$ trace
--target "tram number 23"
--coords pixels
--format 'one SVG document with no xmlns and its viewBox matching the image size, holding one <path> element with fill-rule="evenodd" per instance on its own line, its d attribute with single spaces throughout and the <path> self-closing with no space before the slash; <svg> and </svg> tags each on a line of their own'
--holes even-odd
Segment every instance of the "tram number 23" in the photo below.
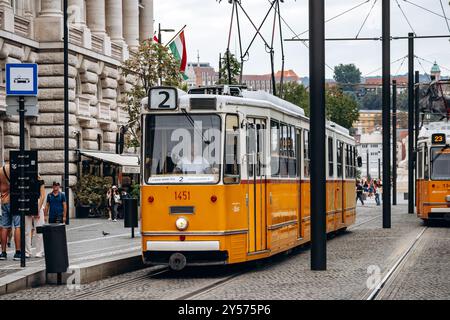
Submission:
<svg viewBox="0 0 450 320">
<path fill-rule="evenodd" d="M 178 93 L 176 88 L 168 87 L 155 87 L 150 89 L 149 94 L 149 107 L 152 111 L 159 110 L 173 110 L 177 109 L 178 105 Z"/>
<path fill-rule="evenodd" d="M 191 198 L 191 193 L 188 191 L 176 191 L 174 192 L 175 198 L 175 200 L 190 200 Z"/>
</svg>

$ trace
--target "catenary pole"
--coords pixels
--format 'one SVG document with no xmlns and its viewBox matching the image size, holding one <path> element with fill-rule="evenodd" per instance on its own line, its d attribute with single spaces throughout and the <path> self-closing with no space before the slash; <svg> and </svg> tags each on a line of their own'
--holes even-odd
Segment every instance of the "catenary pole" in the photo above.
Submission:
<svg viewBox="0 0 450 320">
<path fill-rule="evenodd" d="M 393 156 L 392 161 L 393 159 L 392 168 L 392 188 L 393 192 L 392 199 L 392 204 L 397 206 L 397 84 L 396 80 L 393 80 L 392 85 L 393 94 L 392 97 L 392 152 Z"/>
<path fill-rule="evenodd" d="M 408 213 L 413 215 L 414 211 L 414 145 L 414 79 L 414 34 L 409 32 L 408 47 Z"/>
<path fill-rule="evenodd" d="M 66 197 L 66 204 L 67 208 L 66 217 L 66 224 L 70 224 L 70 208 L 69 185 L 69 80 L 69 59 L 68 44 L 69 40 L 68 19 L 68 1 L 64 0 L 63 4 L 64 16 L 64 190 Z"/>
<path fill-rule="evenodd" d="M 310 63 L 310 105 L 314 106 L 311 110 L 310 116 L 311 148 L 311 190 L 310 194 L 311 208 L 311 269 L 316 271 L 325 270 L 327 266 L 326 259 L 327 255 L 326 250 L 326 204 L 325 163 L 325 57 L 325 37 L 324 0 L 310 0 L 309 5 L 310 47 L 309 59 Z"/>
<path fill-rule="evenodd" d="M 382 73 L 383 77 L 382 84 L 382 89 L 383 111 L 382 115 L 383 137 L 383 207 L 383 228 L 391 228 L 391 181 L 390 166 L 391 162 L 390 133 L 391 125 L 390 127 L 391 91 L 391 79 L 390 56 L 391 52 L 390 45 L 391 38 L 390 29 L 390 0 L 382 0 Z"/>
</svg>

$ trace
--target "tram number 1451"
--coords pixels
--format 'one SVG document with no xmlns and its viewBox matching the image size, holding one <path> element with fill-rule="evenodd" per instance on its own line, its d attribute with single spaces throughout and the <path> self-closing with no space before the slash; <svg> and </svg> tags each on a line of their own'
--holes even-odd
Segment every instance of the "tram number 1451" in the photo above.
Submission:
<svg viewBox="0 0 450 320">
<path fill-rule="evenodd" d="M 176 191 L 174 192 L 175 198 L 175 200 L 181 200 L 185 201 L 187 200 L 191 200 L 191 193 L 188 191 Z"/>
</svg>

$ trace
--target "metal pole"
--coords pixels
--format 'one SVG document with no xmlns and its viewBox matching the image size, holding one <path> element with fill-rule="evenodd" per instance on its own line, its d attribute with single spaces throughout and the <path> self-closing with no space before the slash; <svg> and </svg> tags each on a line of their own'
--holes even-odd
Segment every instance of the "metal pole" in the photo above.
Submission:
<svg viewBox="0 0 450 320">
<path fill-rule="evenodd" d="M 222 57 L 220 52 L 219 57 L 219 84 L 221 83 L 222 79 Z"/>
<path fill-rule="evenodd" d="M 391 52 L 390 45 L 390 0 L 383 0 L 382 5 L 382 65 L 383 83 L 382 87 L 383 108 L 382 122 L 383 130 L 383 190 L 383 228 L 391 228 L 391 180 L 390 167 L 391 163 L 390 132 L 390 120 L 391 98 L 391 81 L 390 56 Z"/>
<path fill-rule="evenodd" d="M 327 249 L 326 244 L 326 195 L 325 172 L 326 168 L 325 159 L 325 143 L 326 139 L 325 132 L 325 30 L 324 7 L 324 0 L 309 0 L 309 15 L 310 37 L 311 37 L 309 58 L 310 62 L 310 102 L 313 107 L 310 114 L 311 142 L 311 190 L 310 194 L 311 210 L 311 270 L 326 270 Z"/>
<path fill-rule="evenodd" d="M 408 47 L 408 213 L 413 215 L 414 211 L 414 150 L 413 152 L 414 144 L 414 34 L 409 32 Z"/>
<path fill-rule="evenodd" d="M 70 209 L 69 186 L 69 60 L 68 43 L 69 39 L 68 20 L 68 1 L 64 0 L 63 6 L 64 8 L 64 190 L 66 197 L 66 204 L 67 208 L 66 217 L 66 224 L 69 225 L 70 223 Z"/>
<path fill-rule="evenodd" d="M 415 120 L 415 149 L 417 153 L 417 151 L 418 138 L 420 131 L 420 89 L 419 85 L 420 81 L 420 75 L 419 71 L 415 71 L 415 85 L 414 94 L 415 102 L 414 100 Z M 417 171 L 416 173 L 416 178 L 417 176 Z"/>
<path fill-rule="evenodd" d="M 396 80 L 393 80 L 392 89 L 393 87 L 392 106 L 392 139 L 393 143 L 392 148 L 393 157 L 392 170 L 393 171 L 392 178 L 393 178 L 392 183 L 392 187 L 393 193 L 392 197 L 393 201 L 392 205 L 397 205 L 397 85 Z"/>
<path fill-rule="evenodd" d="M 370 169 L 369 160 L 370 162 L 369 155 L 369 150 L 367 150 L 367 154 L 366 169 L 367 172 L 366 175 L 367 180 L 369 180 L 370 173 Z"/>
<path fill-rule="evenodd" d="M 159 85 L 162 86 L 162 71 L 160 65 L 161 67 L 161 56 L 159 52 L 158 54 L 158 63 L 159 81 Z M 162 38 L 161 25 L 159 22 L 158 27 L 158 43 L 160 46 L 161 48 L 162 43 Z M 158 49 L 159 51 L 160 49 L 160 48 Z"/>
<path fill-rule="evenodd" d="M 378 158 L 378 180 L 381 180 L 381 158 Z"/>
<path fill-rule="evenodd" d="M 25 141 L 25 97 L 20 95 L 19 100 L 19 120 L 20 142 L 20 177 L 23 179 L 25 175 L 24 161 Z M 20 240 L 21 266 L 22 268 L 26 267 L 25 246 L 25 202 L 21 201 L 19 206 L 20 210 Z M 25 199 L 25 189 L 22 187 L 20 190 L 20 197 L 22 200 Z M 25 181 L 22 179 L 21 184 Z"/>
</svg>

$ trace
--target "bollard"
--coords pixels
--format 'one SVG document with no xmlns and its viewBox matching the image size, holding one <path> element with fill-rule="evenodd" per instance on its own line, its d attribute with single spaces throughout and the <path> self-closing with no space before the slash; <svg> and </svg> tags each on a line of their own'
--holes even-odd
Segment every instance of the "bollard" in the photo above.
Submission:
<svg viewBox="0 0 450 320">
<path fill-rule="evenodd" d="M 57 273 L 57 280 L 59 286 L 62 282 L 61 274 L 68 271 L 69 264 L 65 224 L 48 224 L 36 228 L 37 233 L 43 234 L 44 247 L 46 268 L 46 273 Z"/>
<path fill-rule="evenodd" d="M 124 199 L 123 199 L 124 221 L 124 227 L 127 228 L 131 228 L 131 237 L 134 238 L 134 228 L 138 227 L 138 199 L 126 198 Z"/>
</svg>

